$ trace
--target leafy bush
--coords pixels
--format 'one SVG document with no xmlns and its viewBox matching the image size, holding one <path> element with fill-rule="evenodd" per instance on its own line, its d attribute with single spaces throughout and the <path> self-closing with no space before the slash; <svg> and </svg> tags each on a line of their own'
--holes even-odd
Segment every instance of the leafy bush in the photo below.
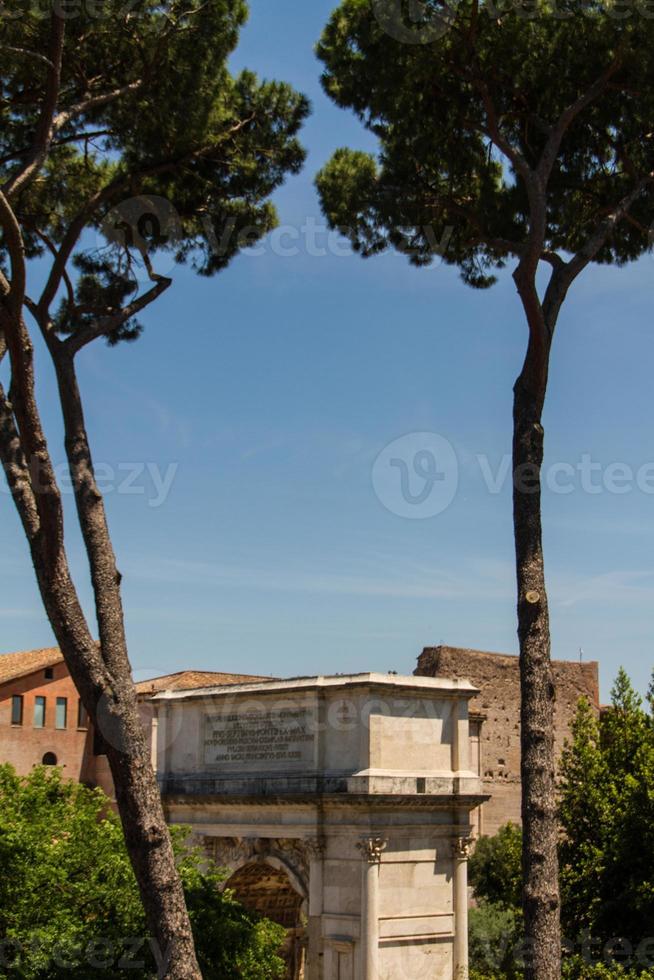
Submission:
<svg viewBox="0 0 654 980">
<path fill-rule="evenodd" d="M 500 903 L 481 900 L 477 907 L 471 909 L 469 915 L 469 948 L 470 968 L 475 974 L 497 978 L 516 978 L 522 975 L 521 962 L 519 957 L 522 935 L 522 916 L 519 910 L 507 907 Z"/>
<path fill-rule="evenodd" d="M 125 974 L 138 980 L 155 977 L 163 955 L 149 939 L 135 878 L 126 852 L 121 825 L 102 793 L 63 779 L 59 770 L 37 767 L 26 777 L 19 777 L 9 765 L 0 766 L 0 976 L 17 980 L 85 980 Z M 225 875 L 217 870 L 202 870 L 203 855 L 186 844 L 187 830 L 171 828 L 195 937 L 199 962 L 205 980 L 278 980 L 286 974 L 278 953 L 285 930 L 246 911 L 229 893 L 219 890 Z"/>
<path fill-rule="evenodd" d="M 512 823 L 506 823 L 494 837 L 482 837 L 477 841 L 474 852 L 469 863 L 469 880 L 478 899 L 484 899 L 490 903 L 498 903 L 506 908 L 519 908 L 521 903 L 521 860 L 522 832 L 520 827 Z"/>
<path fill-rule="evenodd" d="M 654 977 L 654 972 L 650 970 L 627 969 L 616 963 L 588 963 L 580 956 L 574 956 L 563 959 L 562 980 L 647 980 Z"/>
</svg>

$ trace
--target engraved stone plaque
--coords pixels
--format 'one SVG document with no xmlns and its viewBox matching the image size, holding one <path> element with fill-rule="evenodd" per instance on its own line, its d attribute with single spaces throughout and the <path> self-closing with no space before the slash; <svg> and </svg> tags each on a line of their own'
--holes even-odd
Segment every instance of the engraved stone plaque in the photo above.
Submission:
<svg viewBox="0 0 654 980">
<path fill-rule="evenodd" d="M 313 766 L 316 724 L 315 713 L 312 707 L 294 704 L 288 706 L 267 710 L 236 709 L 224 714 L 205 715 L 203 755 L 205 765 L 233 769 L 307 768 Z"/>
</svg>

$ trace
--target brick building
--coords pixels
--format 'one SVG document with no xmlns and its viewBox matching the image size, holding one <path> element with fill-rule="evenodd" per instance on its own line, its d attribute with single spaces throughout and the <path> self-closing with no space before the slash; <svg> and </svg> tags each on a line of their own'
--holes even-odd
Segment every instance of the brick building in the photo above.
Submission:
<svg viewBox="0 0 654 980">
<path fill-rule="evenodd" d="M 19 773 L 26 773 L 36 764 L 50 764 L 63 766 L 67 775 L 77 781 L 91 782 L 94 765 L 92 734 L 87 717 L 59 650 L 51 648 L 0 655 L 0 762 L 10 762 Z"/>
<path fill-rule="evenodd" d="M 27 774 L 36 764 L 61 765 L 66 776 L 77 781 L 99 786 L 113 799 L 113 785 L 107 760 L 97 739 L 59 649 L 50 648 L 0 655 L 0 763 L 9 763 L 21 774 Z M 228 684 L 269 679 L 256 676 L 207 671 L 181 671 L 136 684 L 145 731 L 152 729 L 152 712 L 148 702 L 154 694 L 166 690 L 176 691 L 221 684 Z"/>
<path fill-rule="evenodd" d="M 467 679 L 481 691 L 470 703 L 470 728 L 477 768 L 482 778 L 483 792 L 492 796 L 478 811 L 476 831 L 481 834 L 492 835 L 506 822 L 521 822 L 520 734 L 520 682 L 518 657 L 445 646 L 424 649 L 418 660 L 416 675 Z M 598 662 L 553 661 L 553 674 L 556 692 L 555 715 L 555 744 L 558 757 L 570 732 L 570 727 L 580 698 L 585 696 L 599 712 Z"/>
</svg>

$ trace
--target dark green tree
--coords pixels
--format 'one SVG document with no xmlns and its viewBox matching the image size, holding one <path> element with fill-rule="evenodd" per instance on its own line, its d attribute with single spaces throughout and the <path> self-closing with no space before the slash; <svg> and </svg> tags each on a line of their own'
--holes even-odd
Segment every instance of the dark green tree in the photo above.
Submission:
<svg viewBox="0 0 654 980">
<path fill-rule="evenodd" d="M 469 863 L 469 881 L 474 891 L 475 905 L 470 911 L 469 943 L 471 972 L 485 977 L 513 978 L 521 975 L 522 924 L 521 905 L 521 864 L 522 832 L 519 826 L 508 822 L 492 837 L 479 837 Z"/>
<path fill-rule="evenodd" d="M 342 0 L 326 27 L 318 47 L 325 90 L 337 105 L 352 110 L 379 142 L 378 156 L 340 148 L 317 177 L 322 206 L 331 226 L 344 229 L 365 258 L 394 247 L 418 267 L 433 263 L 447 227 L 453 229 L 443 260 L 460 268 L 464 282 L 477 289 L 493 285 L 496 271 L 510 262 L 527 329 L 526 355 L 513 392 L 513 515 L 516 556 L 518 637 L 520 642 L 524 915 L 526 935 L 534 946 L 526 976 L 546 980 L 558 978 L 560 941 L 553 721 L 554 688 L 550 661 L 550 632 L 543 557 L 540 502 L 544 433 L 542 421 L 552 341 L 563 302 L 574 281 L 590 263 L 622 263 L 636 258 L 649 248 L 654 163 L 651 19 L 615 15 L 614 5 L 594 0 L 532 0 L 528 3 L 487 0 L 424 0 L 406 5 L 400 0 Z"/>
<path fill-rule="evenodd" d="M 159 796 L 138 715 L 129 662 L 121 598 L 121 580 L 94 471 L 75 357 L 92 342 L 133 340 L 141 330 L 139 314 L 171 286 L 171 278 L 156 271 L 159 255 L 190 264 L 203 276 L 221 271 L 245 244 L 252 244 L 276 224 L 276 215 L 268 197 L 305 159 L 297 135 L 308 109 L 306 100 L 284 83 L 260 81 L 249 71 L 231 75 L 227 64 L 247 15 L 245 0 L 109 0 L 77 4 L 5 0 L 0 15 L 0 231 L 0 361 L 8 356 L 10 391 L 0 388 L 0 457 L 29 546 L 42 598 L 56 637 L 85 706 L 102 735 L 113 776 L 124 833 L 152 935 L 169 955 L 166 977 L 199 978 L 187 912 Z M 33 359 L 33 328 L 40 333 L 56 375 L 65 433 L 65 447 L 93 588 L 98 637 L 83 612 L 67 560 L 61 497 L 41 420 Z M 34 273 L 29 260 L 42 259 Z"/>
<path fill-rule="evenodd" d="M 137 980 L 150 980 L 158 974 L 164 953 L 149 940 L 144 912 L 120 825 L 103 794 L 63 779 L 59 770 L 37 767 L 26 777 L 19 777 L 10 766 L 0 766 L 0 947 L 0 977 L 17 980 L 88 980 L 89 976 L 113 978 L 124 970 Z M 277 953 L 284 938 L 284 928 L 250 914 L 222 889 L 225 875 L 217 869 L 202 870 L 203 855 L 186 844 L 186 828 L 174 827 L 173 843 L 196 941 L 198 960 L 205 980 L 278 980 L 285 975 L 285 965 Z"/>
<path fill-rule="evenodd" d="M 469 966 L 471 980 L 516 980 L 522 976 L 522 916 L 519 908 L 511 907 L 481 899 L 469 911 Z"/>
<path fill-rule="evenodd" d="M 618 950 L 636 970 L 654 966 L 650 949 L 640 945 L 651 936 L 651 925 L 654 920 L 654 727 L 652 715 L 644 709 L 625 672 L 621 670 L 612 691 L 610 707 L 603 711 L 600 720 L 585 700 L 581 702 L 573 728 L 573 741 L 566 748 L 562 757 L 560 815 L 564 835 L 561 845 L 561 882 L 563 902 L 563 921 L 568 939 L 575 940 L 584 933 L 589 933 L 596 950 L 612 940 L 621 939 L 627 943 Z"/>
<path fill-rule="evenodd" d="M 605 870 L 604 858 L 605 830 L 611 819 L 610 812 L 615 802 L 611 776 L 601 749 L 599 722 L 591 705 L 582 698 L 572 728 L 572 744 L 565 747 L 562 758 L 561 774 L 562 788 L 560 803 L 560 818 L 562 827 L 571 829 L 561 847 L 561 866 L 560 871 L 564 904 L 563 916 L 565 923 L 574 923 L 579 932 L 595 921 L 597 904 L 601 902 L 601 883 Z"/>
<path fill-rule="evenodd" d="M 520 827 L 512 823 L 507 823 L 492 837 L 481 837 L 477 842 L 469 863 L 469 881 L 477 898 L 509 908 L 519 908 L 521 901 L 521 862 L 522 832 Z"/>
</svg>

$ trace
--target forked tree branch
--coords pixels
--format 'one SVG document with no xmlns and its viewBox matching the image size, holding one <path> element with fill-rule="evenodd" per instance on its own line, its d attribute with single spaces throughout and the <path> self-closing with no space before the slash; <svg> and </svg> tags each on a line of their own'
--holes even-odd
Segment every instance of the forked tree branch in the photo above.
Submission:
<svg viewBox="0 0 654 980">
<path fill-rule="evenodd" d="M 571 260 L 556 267 L 546 290 L 542 305 L 545 320 L 551 341 L 561 307 L 571 285 L 577 277 L 597 255 L 608 240 L 611 234 L 621 221 L 629 219 L 629 210 L 648 185 L 654 183 L 654 173 L 640 179 L 630 193 L 621 200 L 607 218 L 601 222 L 582 247 Z"/>
</svg>

